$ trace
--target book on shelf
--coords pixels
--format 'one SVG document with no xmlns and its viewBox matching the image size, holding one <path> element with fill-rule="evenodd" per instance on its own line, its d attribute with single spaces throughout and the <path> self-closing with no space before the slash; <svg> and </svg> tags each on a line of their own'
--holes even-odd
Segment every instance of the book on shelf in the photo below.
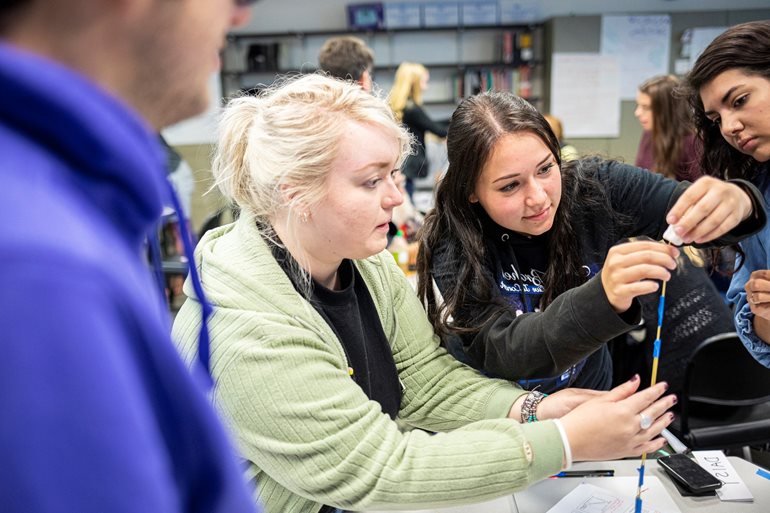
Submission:
<svg viewBox="0 0 770 513">
<path fill-rule="evenodd" d="M 500 34 L 500 59 L 503 63 L 516 65 L 530 62 L 534 60 L 533 39 L 532 33 L 528 31 L 518 31 L 506 30 Z"/>
<path fill-rule="evenodd" d="M 511 92 L 526 99 L 532 99 L 532 91 L 531 68 L 527 65 L 522 65 L 517 67 L 505 69 L 493 68 L 486 68 L 470 70 L 455 74 L 452 79 L 452 90 L 456 101 L 466 98 L 484 91 L 495 90 Z"/>
<path fill-rule="evenodd" d="M 510 64 L 514 63 L 514 32 L 510 31 L 504 31 L 501 36 L 501 42 L 502 52 L 501 59 L 503 63 Z"/>
</svg>

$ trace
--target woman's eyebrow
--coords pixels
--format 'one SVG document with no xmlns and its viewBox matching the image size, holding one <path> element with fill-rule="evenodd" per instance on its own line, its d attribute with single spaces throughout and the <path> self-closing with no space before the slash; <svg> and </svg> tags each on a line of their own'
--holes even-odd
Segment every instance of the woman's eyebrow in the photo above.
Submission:
<svg viewBox="0 0 770 513">
<path fill-rule="evenodd" d="M 499 181 L 504 180 L 505 180 L 519 176 L 521 173 L 515 172 L 517 173 L 513 173 L 503 176 L 502 176 L 492 181 L 493 184 Z M 551 156 L 550 154 L 544 157 L 535 167 L 539 167 L 549 160 Z"/>
</svg>

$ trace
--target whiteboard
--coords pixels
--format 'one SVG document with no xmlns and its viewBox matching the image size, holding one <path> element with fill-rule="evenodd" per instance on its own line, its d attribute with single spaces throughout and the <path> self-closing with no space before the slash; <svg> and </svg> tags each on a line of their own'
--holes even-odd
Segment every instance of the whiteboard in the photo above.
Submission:
<svg viewBox="0 0 770 513">
<path fill-rule="evenodd" d="M 552 61 L 551 90 L 551 113 L 561 119 L 563 125 L 565 138 L 594 137 L 618 137 L 620 130 L 620 100 L 619 96 L 620 80 L 619 65 L 615 56 L 605 56 L 593 53 L 554 53 Z"/>
<path fill-rule="evenodd" d="M 710 43 L 719 35 L 727 29 L 727 27 L 721 26 L 719 27 L 709 27 L 693 28 L 690 45 L 690 60 L 689 64 L 691 69 L 693 67 L 697 59 Z"/>
<path fill-rule="evenodd" d="M 615 56 L 620 64 L 620 97 L 625 100 L 634 99 L 639 85 L 647 79 L 657 75 L 668 74 L 671 32 L 671 18 L 667 15 L 648 15 L 644 16 L 602 16 L 600 52 L 605 56 Z"/>
</svg>

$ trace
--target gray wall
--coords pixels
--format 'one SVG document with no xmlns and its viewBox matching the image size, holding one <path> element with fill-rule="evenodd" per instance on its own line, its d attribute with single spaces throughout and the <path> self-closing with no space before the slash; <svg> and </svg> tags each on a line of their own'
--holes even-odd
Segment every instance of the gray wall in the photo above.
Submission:
<svg viewBox="0 0 770 513">
<path fill-rule="evenodd" d="M 581 15 L 660 13 L 697 11 L 751 9 L 760 9 L 767 8 L 768 0 L 582 0 L 497 0 L 501 4 L 517 3 L 537 6 L 543 19 L 560 16 Z M 336 30 L 346 27 L 345 8 L 347 4 L 358 3 L 366 3 L 365 0 L 259 0 L 255 5 L 254 12 L 249 23 L 238 32 L 274 32 L 300 30 Z M 435 0 L 379 0 L 385 3 L 427 3 Z"/>
</svg>

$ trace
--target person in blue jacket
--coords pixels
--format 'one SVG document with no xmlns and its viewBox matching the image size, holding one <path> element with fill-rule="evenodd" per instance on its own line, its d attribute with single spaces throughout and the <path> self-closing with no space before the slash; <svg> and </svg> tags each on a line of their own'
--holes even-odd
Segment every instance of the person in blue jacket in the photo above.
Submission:
<svg viewBox="0 0 770 513">
<path fill-rule="evenodd" d="M 227 30 L 247 20 L 248 2 L 229 0 L 106 2 L 99 0 L 17 0 L 0 4 L 0 166 L 4 182 L 0 192 L 0 413 L 0 509 L 5 513 L 68 512 L 89 513 L 210 512 L 233 513 L 255 511 L 232 449 L 206 396 L 203 371 L 191 376 L 170 341 L 168 311 L 143 257 L 145 238 L 153 232 L 170 191 L 164 172 L 165 156 L 156 137 L 159 129 L 203 111 L 208 103 L 207 81 L 216 68 Z"/>
<path fill-rule="evenodd" d="M 717 37 L 699 57 L 685 82 L 693 109 L 697 131 L 704 144 L 702 167 L 722 176 L 750 179 L 762 192 L 766 203 L 770 198 L 770 95 L 770 20 L 735 25 Z M 737 333 L 751 354 L 766 367 L 770 367 L 770 240 L 770 227 L 766 226 L 762 231 L 741 242 L 742 255 L 737 257 L 736 268 L 726 298 L 735 304 L 734 316 Z"/>
</svg>

